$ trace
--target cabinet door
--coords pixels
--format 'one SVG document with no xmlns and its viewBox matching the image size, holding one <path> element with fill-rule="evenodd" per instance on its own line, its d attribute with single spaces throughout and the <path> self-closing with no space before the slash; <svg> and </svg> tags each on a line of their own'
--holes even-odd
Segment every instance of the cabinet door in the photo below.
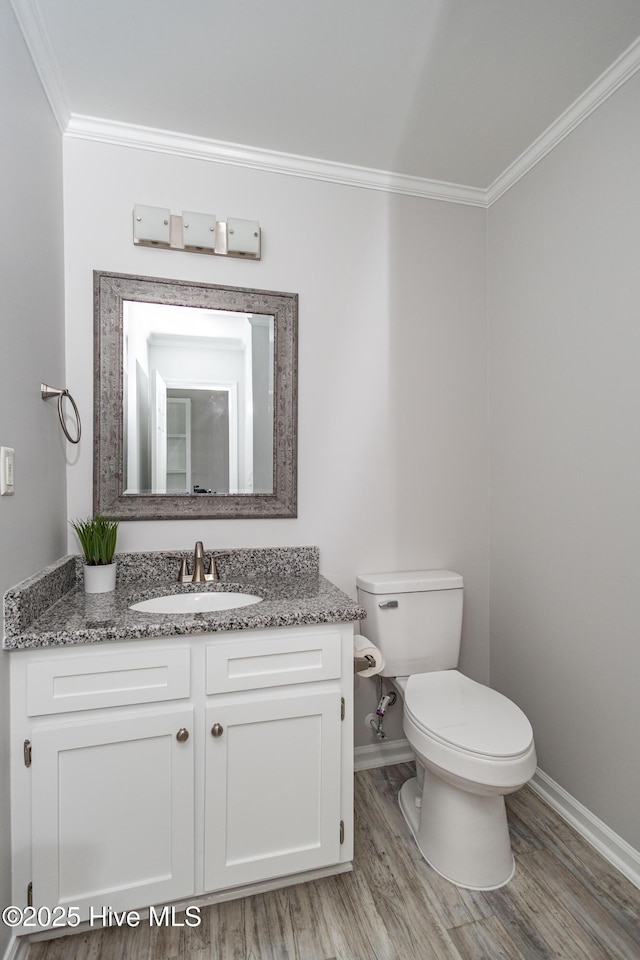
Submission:
<svg viewBox="0 0 640 960">
<path fill-rule="evenodd" d="M 156 708 L 145 713 L 83 723 L 46 725 L 32 732 L 32 834 L 33 838 L 32 869 L 34 904 L 51 907 L 60 904 L 79 907 L 83 919 L 104 906 L 122 910 L 170 900 L 194 893 L 194 831 L 193 708 L 182 707 Z"/>
<path fill-rule="evenodd" d="M 341 702 L 339 692 L 305 692 L 287 697 L 226 702 L 207 707 L 207 728 L 205 816 L 205 889 L 209 891 L 321 867 L 338 862 L 340 845 Z"/>
</svg>

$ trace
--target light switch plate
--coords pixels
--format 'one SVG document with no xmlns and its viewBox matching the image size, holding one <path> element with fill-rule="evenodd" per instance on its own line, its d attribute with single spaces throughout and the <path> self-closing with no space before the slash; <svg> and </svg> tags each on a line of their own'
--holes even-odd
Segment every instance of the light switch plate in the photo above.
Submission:
<svg viewBox="0 0 640 960">
<path fill-rule="evenodd" d="M 0 496 L 13 495 L 15 483 L 14 472 L 15 450 L 12 448 L 2 446 L 0 449 Z"/>
</svg>

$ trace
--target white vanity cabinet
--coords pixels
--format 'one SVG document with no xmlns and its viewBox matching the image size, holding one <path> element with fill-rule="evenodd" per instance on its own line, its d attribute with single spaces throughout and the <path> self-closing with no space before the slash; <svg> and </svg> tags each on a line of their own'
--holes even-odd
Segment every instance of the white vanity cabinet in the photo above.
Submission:
<svg viewBox="0 0 640 960">
<path fill-rule="evenodd" d="M 194 892 L 194 707 L 191 697 L 191 652 L 188 646 L 175 646 L 169 640 L 163 645 L 123 645 L 61 648 L 12 654 L 12 763 L 14 866 L 17 903 L 24 903 L 30 883 L 34 905 L 74 907 L 86 918 L 92 906 L 106 905 L 121 910 L 138 903 L 158 902 Z"/>
<path fill-rule="evenodd" d="M 251 637 L 208 645 L 206 659 L 205 841 L 204 888 L 212 890 L 327 866 L 340 860 L 341 819 L 342 739 L 346 702 L 342 687 L 342 637 L 338 627 L 297 630 L 290 636 Z"/>
<path fill-rule="evenodd" d="M 353 627 L 348 624 L 318 625 L 17 651 L 11 653 L 12 715 L 13 902 L 24 906 L 30 896 L 35 907 L 76 907 L 84 920 L 104 908 L 126 910 L 173 902 L 191 902 L 200 895 L 238 896 L 295 874 L 304 879 L 349 868 L 352 857 L 352 657 Z"/>
</svg>

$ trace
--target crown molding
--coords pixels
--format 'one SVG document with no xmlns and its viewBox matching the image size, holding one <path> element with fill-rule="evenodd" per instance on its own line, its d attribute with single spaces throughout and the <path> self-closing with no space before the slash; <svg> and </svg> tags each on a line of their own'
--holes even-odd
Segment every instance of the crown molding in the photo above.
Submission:
<svg viewBox="0 0 640 960">
<path fill-rule="evenodd" d="M 638 38 L 607 70 L 529 146 L 485 191 L 486 205 L 490 206 L 497 200 L 552 150 L 595 110 L 640 69 L 640 38 Z"/>
<path fill-rule="evenodd" d="M 34 0 L 9 0 L 12 7 L 46 96 L 61 132 L 65 134 L 71 115 L 66 93 L 49 38 Z"/>
<path fill-rule="evenodd" d="M 256 170 L 397 194 L 487 208 L 501 197 L 607 99 L 640 69 L 640 37 L 566 110 L 487 188 L 468 186 L 246 146 L 168 131 L 71 113 L 61 76 L 35 0 L 10 0 L 11 4 L 57 123 L 65 136 L 237 166 Z"/>
<path fill-rule="evenodd" d="M 417 177 L 233 144 L 123 123 L 71 114 L 66 131 L 67 136 L 100 141 L 289 175 L 404 195 L 483 207 L 489 207 L 514 185 L 640 69 L 640 37 L 582 94 L 486 189 L 426 179 Z"/>
<path fill-rule="evenodd" d="M 89 140 L 244 167 L 252 169 L 398 194 L 479 206 L 486 206 L 485 189 L 426 179 L 363 167 L 241 145 L 94 117 L 72 114 L 66 130 L 66 137 Z"/>
</svg>

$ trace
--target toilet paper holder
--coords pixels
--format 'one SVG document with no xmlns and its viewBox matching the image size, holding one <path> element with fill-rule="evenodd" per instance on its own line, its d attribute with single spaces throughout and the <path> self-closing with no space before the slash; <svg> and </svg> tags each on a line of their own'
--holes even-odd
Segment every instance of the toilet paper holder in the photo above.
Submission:
<svg viewBox="0 0 640 960">
<path fill-rule="evenodd" d="M 371 654 L 366 654 L 363 656 L 353 657 L 354 673 L 357 673 L 362 670 L 374 668 L 376 664 L 375 658 Z"/>
</svg>

